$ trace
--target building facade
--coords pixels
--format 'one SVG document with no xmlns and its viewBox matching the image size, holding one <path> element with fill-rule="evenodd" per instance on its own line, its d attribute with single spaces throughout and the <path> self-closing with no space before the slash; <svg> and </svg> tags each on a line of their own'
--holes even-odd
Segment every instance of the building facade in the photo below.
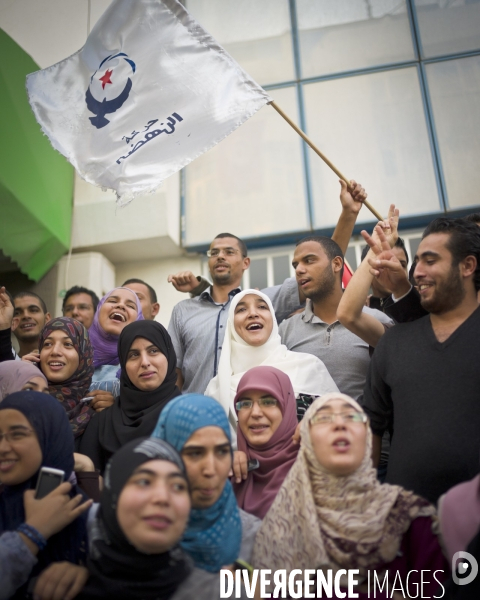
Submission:
<svg viewBox="0 0 480 600">
<path fill-rule="evenodd" d="M 479 210 L 480 151 L 480 0 L 187 0 L 187 9 L 224 47 L 347 176 L 358 181 L 367 189 L 371 203 L 384 215 L 393 201 L 401 211 L 401 235 L 414 255 L 424 226 L 439 215 L 463 215 Z M 72 257 L 65 256 L 37 285 L 58 314 L 63 290 L 74 284 L 91 285 L 100 293 L 132 276 L 147 280 L 156 290 L 162 307 L 158 319 L 167 325 L 173 305 L 183 297 L 167 283 L 168 274 L 187 269 L 206 274 L 204 252 L 214 235 L 225 230 L 243 238 L 251 251 L 252 265 L 243 282 L 255 288 L 279 283 L 292 273 L 290 264 L 295 240 L 312 232 L 330 235 L 340 214 L 338 179 L 269 105 L 265 107 L 224 141 L 164 183 L 156 194 L 138 199 L 124 209 L 117 208 L 114 195 L 91 186 L 76 176 L 73 195 Z M 42 68 L 67 56 L 83 45 L 87 32 L 109 3 L 103 0 L 16 0 L 15 4 L 0 0 L 2 27 Z M 352 266 L 357 267 L 363 242 L 359 230 L 373 227 L 373 216 L 363 208 L 347 257 Z M 28 28 L 28 22 L 42 8 L 43 35 Z M 71 28 L 69 37 L 63 31 L 68 22 Z"/>
</svg>

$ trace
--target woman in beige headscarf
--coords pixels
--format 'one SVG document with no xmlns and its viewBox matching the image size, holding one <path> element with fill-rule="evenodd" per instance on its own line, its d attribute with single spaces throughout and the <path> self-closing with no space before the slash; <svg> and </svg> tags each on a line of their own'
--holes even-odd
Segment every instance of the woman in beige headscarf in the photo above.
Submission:
<svg viewBox="0 0 480 600">
<path fill-rule="evenodd" d="M 420 571 L 430 569 L 429 583 L 423 585 L 425 597 L 432 596 L 441 587 L 432 574 L 437 571 L 436 579 L 441 582 L 448 577 L 448 564 L 442 554 L 435 529 L 437 524 L 434 507 L 425 500 L 398 486 L 378 483 L 371 459 L 372 437 L 367 418 L 360 405 L 348 396 L 338 393 L 330 393 L 316 400 L 307 411 L 301 425 L 301 447 L 296 461 L 286 478 L 257 535 L 252 560 L 257 569 L 286 569 L 288 573 L 294 569 L 332 569 L 334 573 L 340 569 L 360 569 L 360 581 L 365 581 L 369 570 L 375 570 L 378 576 L 389 570 L 392 583 L 398 570 L 404 586 L 420 582 Z M 365 587 L 359 586 L 360 598 L 367 598 Z M 412 573 L 407 582 L 407 574 L 416 569 L 417 573 Z M 377 589 L 377 598 L 390 597 L 379 595 Z"/>
</svg>

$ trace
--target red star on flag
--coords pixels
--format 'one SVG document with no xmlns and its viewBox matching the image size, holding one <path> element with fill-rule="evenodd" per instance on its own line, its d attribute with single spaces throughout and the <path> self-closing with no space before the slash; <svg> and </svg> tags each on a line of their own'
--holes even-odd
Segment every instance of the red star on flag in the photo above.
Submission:
<svg viewBox="0 0 480 600">
<path fill-rule="evenodd" d="M 102 83 L 102 89 L 104 89 L 106 84 L 112 84 L 112 82 L 110 78 L 113 71 L 111 70 L 107 70 L 105 74 L 100 78 L 99 79 Z"/>
</svg>

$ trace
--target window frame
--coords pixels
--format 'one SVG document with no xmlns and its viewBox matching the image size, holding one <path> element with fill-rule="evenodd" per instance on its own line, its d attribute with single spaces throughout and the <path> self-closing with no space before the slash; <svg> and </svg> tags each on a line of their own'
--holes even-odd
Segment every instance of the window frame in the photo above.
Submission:
<svg viewBox="0 0 480 600">
<path fill-rule="evenodd" d="M 263 86 L 266 91 L 273 91 L 280 88 L 295 87 L 297 97 L 300 128 L 308 134 L 306 127 L 306 119 L 303 90 L 304 86 L 313 83 L 408 67 L 417 67 L 426 123 L 433 163 L 439 202 L 439 210 L 422 215 L 406 216 L 400 220 L 400 231 L 404 231 L 424 227 L 434 218 L 447 215 L 453 217 L 464 216 L 475 211 L 475 206 L 462 209 L 451 209 L 449 203 L 429 88 L 426 71 L 426 65 L 443 61 L 465 58 L 473 56 L 480 56 L 480 41 L 478 49 L 464 52 L 444 54 L 429 58 L 423 58 L 420 27 L 415 0 L 406 0 L 406 5 L 415 58 L 402 62 L 382 64 L 371 67 L 344 71 L 303 79 L 301 71 L 301 57 L 296 0 L 289 0 L 289 5 L 295 75 L 296 79 Z M 311 182 L 311 167 L 307 144 L 302 141 L 303 172 L 304 184 L 307 206 L 307 212 L 310 228 L 300 232 L 283 232 L 270 236 L 244 238 L 250 249 L 290 245 L 302 237 L 313 234 L 331 235 L 333 231 L 332 227 L 322 229 L 314 228 L 314 207 Z M 181 220 L 180 225 L 182 247 L 191 252 L 203 252 L 208 248 L 207 244 L 191 245 L 186 244 L 186 182 L 185 173 L 182 168 L 180 197 Z M 375 221 L 372 217 L 370 222 L 357 225 L 354 230 L 354 236 L 362 229 L 369 229 Z M 188 0 L 184 4 L 188 7 Z"/>
</svg>

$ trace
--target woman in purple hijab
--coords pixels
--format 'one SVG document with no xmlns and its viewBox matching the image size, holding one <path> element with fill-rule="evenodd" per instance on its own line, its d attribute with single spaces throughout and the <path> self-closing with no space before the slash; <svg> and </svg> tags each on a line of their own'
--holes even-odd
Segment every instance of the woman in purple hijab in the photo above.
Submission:
<svg viewBox="0 0 480 600">
<path fill-rule="evenodd" d="M 127 324 L 144 319 L 140 303 L 135 292 L 125 287 L 118 287 L 106 294 L 99 302 L 92 325 L 89 330 L 90 340 L 94 350 L 94 364 L 95 370 L 90 391 L 97 390 L 110 393 L 114 397 L 118 396 L 120 383 L 117 375 L 119 360 L 117 351 L 119 335 Z"/>
</svg>

